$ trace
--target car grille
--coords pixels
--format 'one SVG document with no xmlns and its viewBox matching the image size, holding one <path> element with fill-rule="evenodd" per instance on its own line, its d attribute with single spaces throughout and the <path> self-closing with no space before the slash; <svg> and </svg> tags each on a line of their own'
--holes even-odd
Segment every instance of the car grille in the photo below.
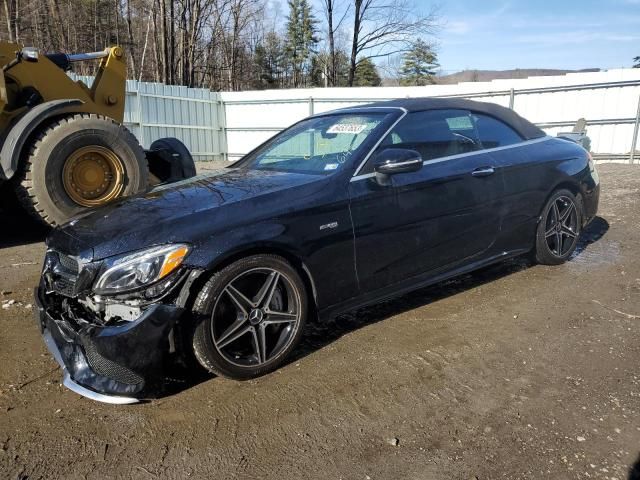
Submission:
<svg viewBox="0 0 640 480">
<path fill-rule="evenodd" d="M 53 283 L 54 291 L 60 294 L 65 296 L 70 297 L 74 296 L 75 292 L 75 283 L 74 281 L 61 277 L 56 279 Z"/>
<path fill-rule="evenodd" d="M 87 359 L 91 367 L 96 373 L 110 378 L 121 383 L 132 385 L 139 385 L 143 383 L 143 378 L 131 370 L 116 363 L 100 355 L 93 344 L 88 340 L 84 345 Z"/>
<path fill-rule="evenodd" d="M 73 258 L 65 254 L 58 252 L 58 256 L 59 262 L 62 267 L 69 272 L 77 275 L 79 271 L 79 266 L 77 261 Z"/>
<path fill-rule="evenodd" d="M 79 273 L 79 263 L 72 257 L 63 253 L 51 250 L 47 252 L 43 274 L 47 282 L 47 287 L 51 290 L 64 296 L 71 297 L 76 294 L 76 285 Z"/>
</svg>

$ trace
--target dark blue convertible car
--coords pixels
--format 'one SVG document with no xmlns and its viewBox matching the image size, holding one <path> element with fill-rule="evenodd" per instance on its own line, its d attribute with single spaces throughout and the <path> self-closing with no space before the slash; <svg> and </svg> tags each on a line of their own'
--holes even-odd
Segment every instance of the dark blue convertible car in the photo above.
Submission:
<svg viewBox="0 0 640 480">
<path fill-rule="evenodd" d="M 48 240 L 48 250 L 37 295 L 40 322 L 45 340 L 65 372 L 64 385 L 86 396 L 107 402 L 128 403 L 147 396 L 162 384 L 164 368 L 178 362 L 199 365 L 216 374 L 238 379 L 252 378 L 278 368 L 299 342 L 305 324 L 519 255 L 530 254 L 542 264 L 560 264 L 571 257 L 582 229 L 597 212 L 600 183 L 589 153 L 572 141 L 551 137 L 506 107 L 457 99 L 406 99 L 332 111 L 302 120 L 271 139 L 226 169 L 163 187 L 101 208 L 54 230 Z"/>
</svg>

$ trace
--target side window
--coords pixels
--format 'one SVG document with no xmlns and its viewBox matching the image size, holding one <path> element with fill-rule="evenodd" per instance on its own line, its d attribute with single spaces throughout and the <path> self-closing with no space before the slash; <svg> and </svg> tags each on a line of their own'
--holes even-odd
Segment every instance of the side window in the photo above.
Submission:
<svg viewBox="0 0 640 480">
<path fill-rule="evenodd" d="M 475 121 L 475 126 L 478 132 L 482 147 L 486 149 L 512 145 L 523 141 L 522 137 L 510 127 L 504 123 L 490 116 L 474 113 L 473 118 Z"/>
<path fill-rule="evenodd" d="M 469 111 L 448 109 L 450 110 L 433 110 L 409 113 L 402 119 L 384 139 L 372 157 L 364 172 L 369 172 L 373 170 L 373 163 L 377 154 L 387 148 L 404 148 L 418 151 L 424 160 L 428 160 L 475 151 L 482 148 L 478 136 L 473 119 Z"/>
</svg>

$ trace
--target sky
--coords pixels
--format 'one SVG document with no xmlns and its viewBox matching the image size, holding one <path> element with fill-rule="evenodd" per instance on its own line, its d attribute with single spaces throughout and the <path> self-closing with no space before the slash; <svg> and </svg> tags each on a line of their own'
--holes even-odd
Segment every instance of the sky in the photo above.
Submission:
<svg viewBox="0 0 640 480">
<path fill-rule="evenodd" d="M 466 69 L 501 70 L 516 68 L 550 68 L 567 69 L 600 68 L 606 69 L 632 66 L 634 56 L 640 56 L 640 0 L 539 0 L 535 1 L 513 0 L 444 0 L 439 3 L 441 23 L 437 37 L 439 60 L 445 74 Z M 423 0 L 416 0 L 416 5 L 430 5 Z"/>
<path fill-rule="evenodd" d="M 434 38 L 424 40 L 435 42 L 443 75 L 468 69 L 489 70 L 504 70 L 518 68 L 582 69 L 587 68 L 609 69 L 633 66 L 633 57 L 640 56 L 640 0 L 411 0 L 418 10 L 428 12 L 434 5 L 438 8 L 440 26 Z M 286 0 L 270 0 L 270 10 L 279 23 L 284 24 L 288 9 Z M 323 0 L 311 0 L 316 17 L 324 22 Z M 343 46 L 348 46 L 351 31 L 348 20 L 340 39 Z M 341 9 L 353 0 L 337 0 Z M 384 69 L 385 59 L 379 58 L 375 62 Z"/>
</svg>

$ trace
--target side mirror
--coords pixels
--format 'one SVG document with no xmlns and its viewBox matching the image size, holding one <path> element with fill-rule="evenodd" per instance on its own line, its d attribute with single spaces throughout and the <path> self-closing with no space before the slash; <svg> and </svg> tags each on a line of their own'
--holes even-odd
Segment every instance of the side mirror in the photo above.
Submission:
<svg viewBox="0 0 640 480">
<path fill-rule="evenodd" d="M 418 171 L 423 167 L 423 160 L 419 152 L 409 149 L 393 148 L 389 148 L 380 152 L 375 159 L 374 170 L 376 174 L 376 178 L 381 185 L 385 185 L 389 183 L 388 176 L 400 173 L 406 173 Z"/>
</svg>

